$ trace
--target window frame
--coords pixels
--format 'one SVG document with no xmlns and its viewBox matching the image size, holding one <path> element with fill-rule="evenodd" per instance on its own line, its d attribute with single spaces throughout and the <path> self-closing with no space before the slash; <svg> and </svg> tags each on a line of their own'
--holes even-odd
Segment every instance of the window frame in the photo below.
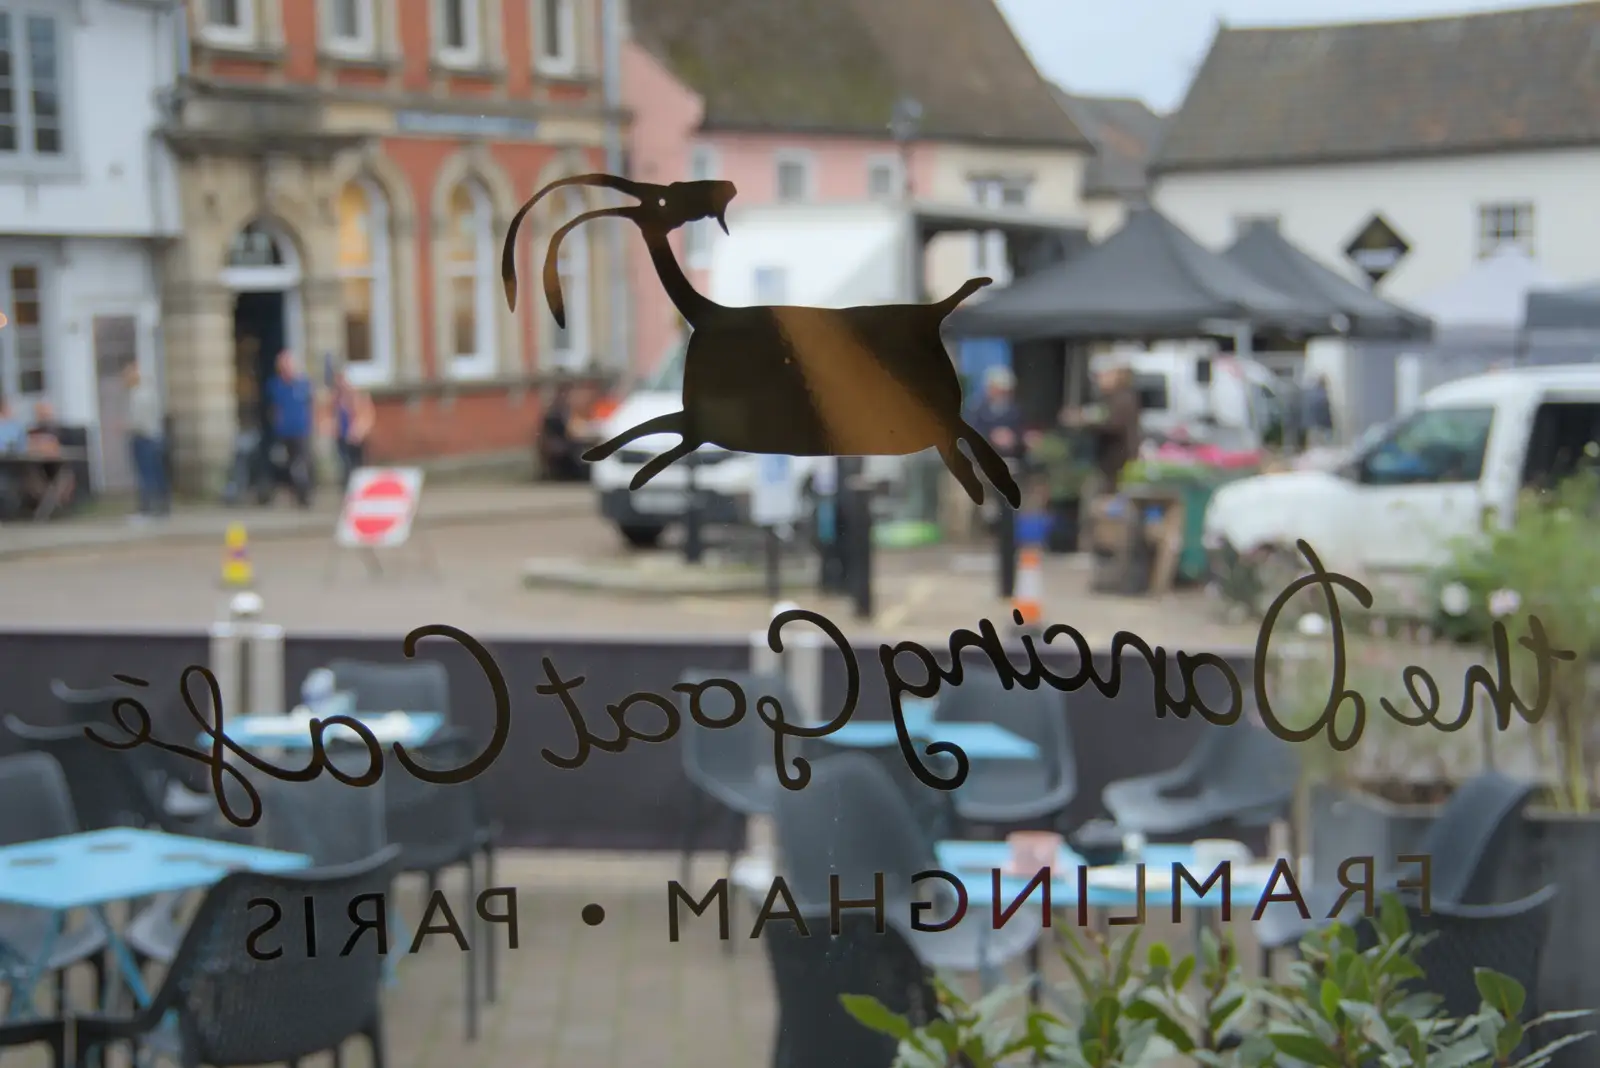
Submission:
<svg viewBox="0 0 1600 1068">
<path fill-rule="evenodd" d="M 53 332 L 50 311 L 54 303 L 54 274 L 46 256 L 32 249 L 19 249 L 15 255 L 0 259 L 0 298 L 8 312 L 8 322 L 0 334 L 0 395 L 17 409 L 26 407 L 30 412 L 38 400 L 51 400 L 53 369 L 50 353 Z M 14 312 L 17 304 L 14 283 L 15 270 L 30 267 L 35 273 L 35 299 L 38 306 L 37 322 L 31 327 L 22 325 Z M 43 387 L 35 392 L 22 390 L 22 343 L 25 335 L 36 341 L 39 353 L 38 367 Z"/>
<path fill-rule="evenodd" d="M 485 54 L 483 27 L 483 14 L 481 0 L 435 0 L 431 5 L 434 16 L 434 54 L 439 63 L 446 66 L 460 68 L 476 68 L 484 62 Z M 463 16 L 463 31 L 468 41 L 459 47 L 448 45 L 444 39 L 447 22 L 445 5 L 452 2 L 459 2 Z"/>
<path fill-rule="evenodd" d="M 199 22 L 200 38 L 207 43 L 226 47 L 247 48 L 255 46 L 259 40 L 259 14 L 255 0 L 236 0 L 239 23 L 235 26 L 224 25 L 213 21 L 209 0 L 200 0 L 201 16 Z"/>
<path fill-rule="evenodd" d="M 0 1 L 0 15 L 8 19 L 12 65 L 13 125 L 17 147 L 9 151 L 0 151 L 0 173 L 48 177 L 64 177 L 76 174 L 78 165 L 74 52 L 71 21 L 62 10 L 35 0 L 27 2 Z M 39 152 L 35 144 L 38 127 L 33 106 L 34 81 L 32 70 L 33 58 L 27 41 L 28 19 L 45 18 L 54 24 L 56 51 L 55 91 L 57 100 L 59 152 L 52 154 Z"/>
<path fill-rule="evenodd" d="M 451 192 L 449 226 L 446 236 L 445 274 L 448 313 L 447 328 L 448 349 L 446 364 L 449 377 L 460 379 L 488 378 L 493 376 L 497 368 L 498 324 L 496 320 L 495 288 L 498 280 L 493 202 L 488 189 L 481 180 L 468 176 L 456 188 L 467 188 L 474 210 L 476 256 L 470 275 L 448 254 L 454 240 L 457 222 L 453 208 L 455 190 Z M 473 278 L 476 353 L 455 353 L 455 281 L 463 277 Z"/>
<path fill-rule="evenodd" d="M 592 249 L 590 233 L 580 227 L 568 232 L 564 239 L 557 260 L 557 272 L 561 280 L 566 322 L 565 328 L 557 327 L 553 319 L 547 318 L 548 326 L 539 361 L 543 370 L 582 372 L 593 359 L 590 331 L 592 300 Z M 552 231 L 562 220 L 574 217 L 587 209 L 582 193 L 569 188 L 562 199 L 559 216 L 551 218 Z M 567 343 L 558 348 L 557 339 L 562 339 Z"/>
<path fill-rule="evenodd" d="M 579 69 L 580 35 L 578 31 L 578 0 L 532 0 L 534 11 L 530 21 L 533 33 L 532 52 L 535 70 L 542 74 L 556 76 L 573 76 Z M 558 36 L 563 47 L 561 56 L 552 56 L 543 51 L 547 40 L 545 24 L 551 10 L 555 11 L 558 24 Z"/>
<path fill-rule="evenodd" d="M 371 320 L 369 326 L 371 359 L 365 363 L 354 363 L 346 350 L 343 366 L 351 382 L 364 387 L 385 384 L 392 380 L 394 372 L 393 248 L 390 231 L 392 216 L 388 199 L 380 185 L 368 177 L 356 177 L 347 183 L 361 187 L 366 199 L 371 257 L 366 269 L 358 271 L 340 264 L 335 264 L 335 276 L 341 283 L 350 278 L 364 278 L 370 286 Z M 347 314 L 341 303 L 341 314 Z"/>
<path fill-rule="evenodd" d="M 683 243 L 685 263 L 688 268 L 704 270 L 710 268 L 712 247 L 716 234 L 716 224 L 713 220 L 705 219 L 689 223 L 684 229 Z M 714 146 L 702 143 L 690 147 L 688 180 L 708 180 L 716 178 L 720 168 L 719 154 Z"/>
<path fill-rule="evenodd" d="M 1489 444 L 1499 416 L 1499 409 L 1493 405 L 1465 405 L 1461 406 L 1422 408 L 1412 413 L 1387 430 L 1372 446 L 1361 454 L 1356 463 L 1359 485 L 1375 488 L 1390 488 L 1408 486 L 1472 485 L 1481 482 L 1488 454 Z M 1374 477 L 1372 461 L 1377 455 L 1395 446 L 1396 440 L 1425 420 L 1451 417 L 1488 417 L 1483 429 L 1482 448 L 1477 459 L 1476 471 L 1470 478 L 1406 477 Z"/>
<path fill-rule="evenodd" d="M 773 158 L 774 202 L 784 204 L 809 203 L 814 201 L 816 196 L 815 179 L 815 161 L 813 155 L 808 151 L 800 149 L 783 149 L 775 152 Z M 784 197 L 782 176 L 785 166 L 796 166 L 800 168 L 803 189 L 800 196 L 796 198 Z"/>
<path fill-rule="evenodd" d="M 343 37 L 336 33 L 335 5 L 342 0 L 321 0 L 319 12 L 321 31 L 320 36 L 324 52 L 332 55 L 357 58 L 373 56 L 376 52 L 377 44 L 376 6 L 374 0 L 348 0 L 354 4 L 359 32 L 355 37 Z"/>
<path fill-rule="evenodd" d="M 870 156 L 866 163 L 866 199 L 883 202 L 901 200 L 906 192 L 906 177 L 902 159 L 898 155 L 888 154 Z M 889 174 L 889 189 L 882 194 L 874 193 L 872 186 L 873 172 L 881 169 Z"/>
<path fill-rule="evenodd" d="M 1535 255 L 1535 238 L 1536 216 L 1534 203 L 1530 200 L 1488 201 L 1477 206 L 1477 259 L 1487 259 L 1506 247 L 1518 248 L 1531 258 Z M 1501 236 L 1503 223 L 1508 216 L 1511 222 L 1510 237 Z M 1517 235 L 1525 227 L 1526 234 Z"/>
<path fill-rule="evenodd" d="M 968 176 L 968 188 L 974 204 L 979 207 L 1003 210 L 1009 207 L 1026 212 L 1035 179 L 1032 175 L 1013 173 L 975 173 Z M 1008 251 L 1005 235 L 999 231 L 984 231 L 973 234 L 973 267 L 975 274 L 992 277 L 1001 284 L 1008 282 L 1011 276 Z M 1020 189 L 1020 198 L 1016 204 L 1010 205 L 1005 204 L 1007 193 Z"/>
</svg>

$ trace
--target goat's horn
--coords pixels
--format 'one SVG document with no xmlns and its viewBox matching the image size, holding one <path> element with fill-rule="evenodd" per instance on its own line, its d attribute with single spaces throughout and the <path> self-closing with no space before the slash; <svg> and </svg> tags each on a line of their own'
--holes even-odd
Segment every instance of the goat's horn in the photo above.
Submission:
<svg viewBox="0 0 1600 1068">
<path fill-rule="evenodd" d="M 546 194 L 557 188 L 577 185 L 600 186 L 614 189 L 641 200 L 645 199 L 645 186 L 627 179 L 603 173 L 591 173 L 558 179 L 541 188 L 535 195 L 524 203 L 511 220 L 503 246 L 502 261 L 502 277 L 509 308 L 514 311 L 516 307 L 514 252 L 515 239 L 523 219 Z"/>
<path fill-rule="evenodd" d="M 543 269 L 543 288 L 552 313 L 558 326 L 565 328 L 564 302 L 558 268 L 558 255 L 560 243 L 568 232 L 585 222 L 602 217 L 620 217 L 632 219 L 635 209 L 628 207 L 614 207 L 594 210 L 581 214 L 560 227 L 551 238 L 548 248 Z M 505 279 L 509 298 L 515 291 L 514 259 L 508 258 L 503 265 L 503 271 L 507 272 Z"/>
</svg>

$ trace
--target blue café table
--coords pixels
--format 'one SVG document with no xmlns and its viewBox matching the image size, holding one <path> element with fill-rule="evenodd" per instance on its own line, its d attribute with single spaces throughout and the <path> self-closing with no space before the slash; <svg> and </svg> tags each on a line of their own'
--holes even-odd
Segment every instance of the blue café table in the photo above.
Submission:
<svg viewBox="0 0 1600 1068">
<path fill-rule="evenodd" d="M 949 722 L 932 720 L 916 721 L 907 715 L 907 727 L 913 738 L 925 741 L 945 741 L 957 745 L 972 759 L 1030 760 L 1039 757 L 1038 747 L 1033 743 L 995 724 L 979 722 Z M 893 720 L 851 721 L 820 741 L 851 748 L 888 748 L 898 744 L 898 737 Z"/>
<path fill-rule="evenodd" d="M 967 892 L 970 908 L 989 908 L 994 900 L 993 869 L 1001 869 L 1000 894 L 1005 903 L 1013 902 L 1029 882 L 1028 878 L 1004 873 L 1010 861 L 1010 847 L 1004 842 L 940 841 L 934 851 L 940 867 L 960 877 Z M 1145 909 L 1171 909 L 1172 886 L 1155 882 L 1159 874 L 1170 876 L 1172 863 L 1193 864 L 1193 850 L 1188 845 L 1146 845 L 1141 858 L 1146 867 Z M 1231 907 L 1253 911 L 1262 896 L 1271 871 L 1271 862 L 1263 862 L 1261 867 L 1234 867 L 1229 875 Z M 1050 896 L 1053 909 L 1077 905 L 1077 870 L 1083 860 L 1065 846 L 1051 872 Z M 1098 886 L 1090 882 L 1086 903 L 1090 909 L 1105 909 L 1138 905 L 1137 892 L 1131 888 Z M 1215 890 L 1200 898 L 1189 887 L 1183 897 L 1183 905 L 1208 911 L 1218 909 L 1222 903 L 1220 893 Z M 1210 873 L 1189 867 L 1191 873 L 1200 882 Z"/>
<path fill-rule="evenodd" d="M 265 715 L 246 715 L 224 720 L 224 732 L 229 740 L 248 749 L 310 750 L 311 736 L 307 720 L 291 716 Z M 357 714 L 353 717 L 373 729 L 379 743 L 386 747 L 393 743 L 401 743 L 409 747 L 423 745 L 436 734 L 446 721 L 442 713 L 414 712 L 402 713 Z M 333 726 L 325 729 L 324 738 L 331 742 L 343 738 L 355 743 L 356 735 L 344 727 Z M 382 728 L 389 716 L 395 715 L 403 717 L 404 728 L 397 733 Z M 198 736 L 202 747 L 210 744 L 210 737 L 203 733 Z"/>
<path fill-rule="evenodd" d="M 57 934 L 64 914 L 74 909 L 87 908 L 104 928 L 119 969 L 140 1005 L 148 1004 L 149 996 L 130 951 L 105 914 L 105 907 L 114 902 L 211 887 L 234 869 L 274 874 L 302 869 L 312 862 L 304 855 L 134 828 L 114 828 L 0 847 L 0 902 L 51 911 Z M 36 967 L 11 1000 L 12 1011 L 31 1002 L 32 991 L 40 976 Z M 54 934 L 42 946 L 39 961 L 49 958 Z"/>
</svg>

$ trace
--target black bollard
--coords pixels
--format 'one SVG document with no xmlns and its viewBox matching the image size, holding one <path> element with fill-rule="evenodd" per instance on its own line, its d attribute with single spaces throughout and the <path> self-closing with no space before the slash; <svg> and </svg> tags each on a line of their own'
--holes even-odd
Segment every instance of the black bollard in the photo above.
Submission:
<svg viewBox="0 0 1600 1068">
<path fill-rule="evenodd" d="M 702 564 L 704 552 L 702 504 L 697 480 L 698 452 L 693 452 L 686 457 L 687 500 L 686 505 L 684 554 L 686 564 L 697 565 Z"/>
</svg>

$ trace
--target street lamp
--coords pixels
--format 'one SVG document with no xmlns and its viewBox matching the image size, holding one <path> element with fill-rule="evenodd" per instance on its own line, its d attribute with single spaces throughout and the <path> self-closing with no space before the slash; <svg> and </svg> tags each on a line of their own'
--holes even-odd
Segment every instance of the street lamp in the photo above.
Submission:
<svg viewBox="0 0 1600 1068">
<path fill-rule="evenodd" d="M 888 125 L 890 133 L 898 147 L 902 171 L 902 196 L 908 202 L 914 197 L 910 163 L 910 145 L 920 129 L 923 112 L 920 102 L 913 97 L 903 95 L 895 102 Z"/>
</svg>

